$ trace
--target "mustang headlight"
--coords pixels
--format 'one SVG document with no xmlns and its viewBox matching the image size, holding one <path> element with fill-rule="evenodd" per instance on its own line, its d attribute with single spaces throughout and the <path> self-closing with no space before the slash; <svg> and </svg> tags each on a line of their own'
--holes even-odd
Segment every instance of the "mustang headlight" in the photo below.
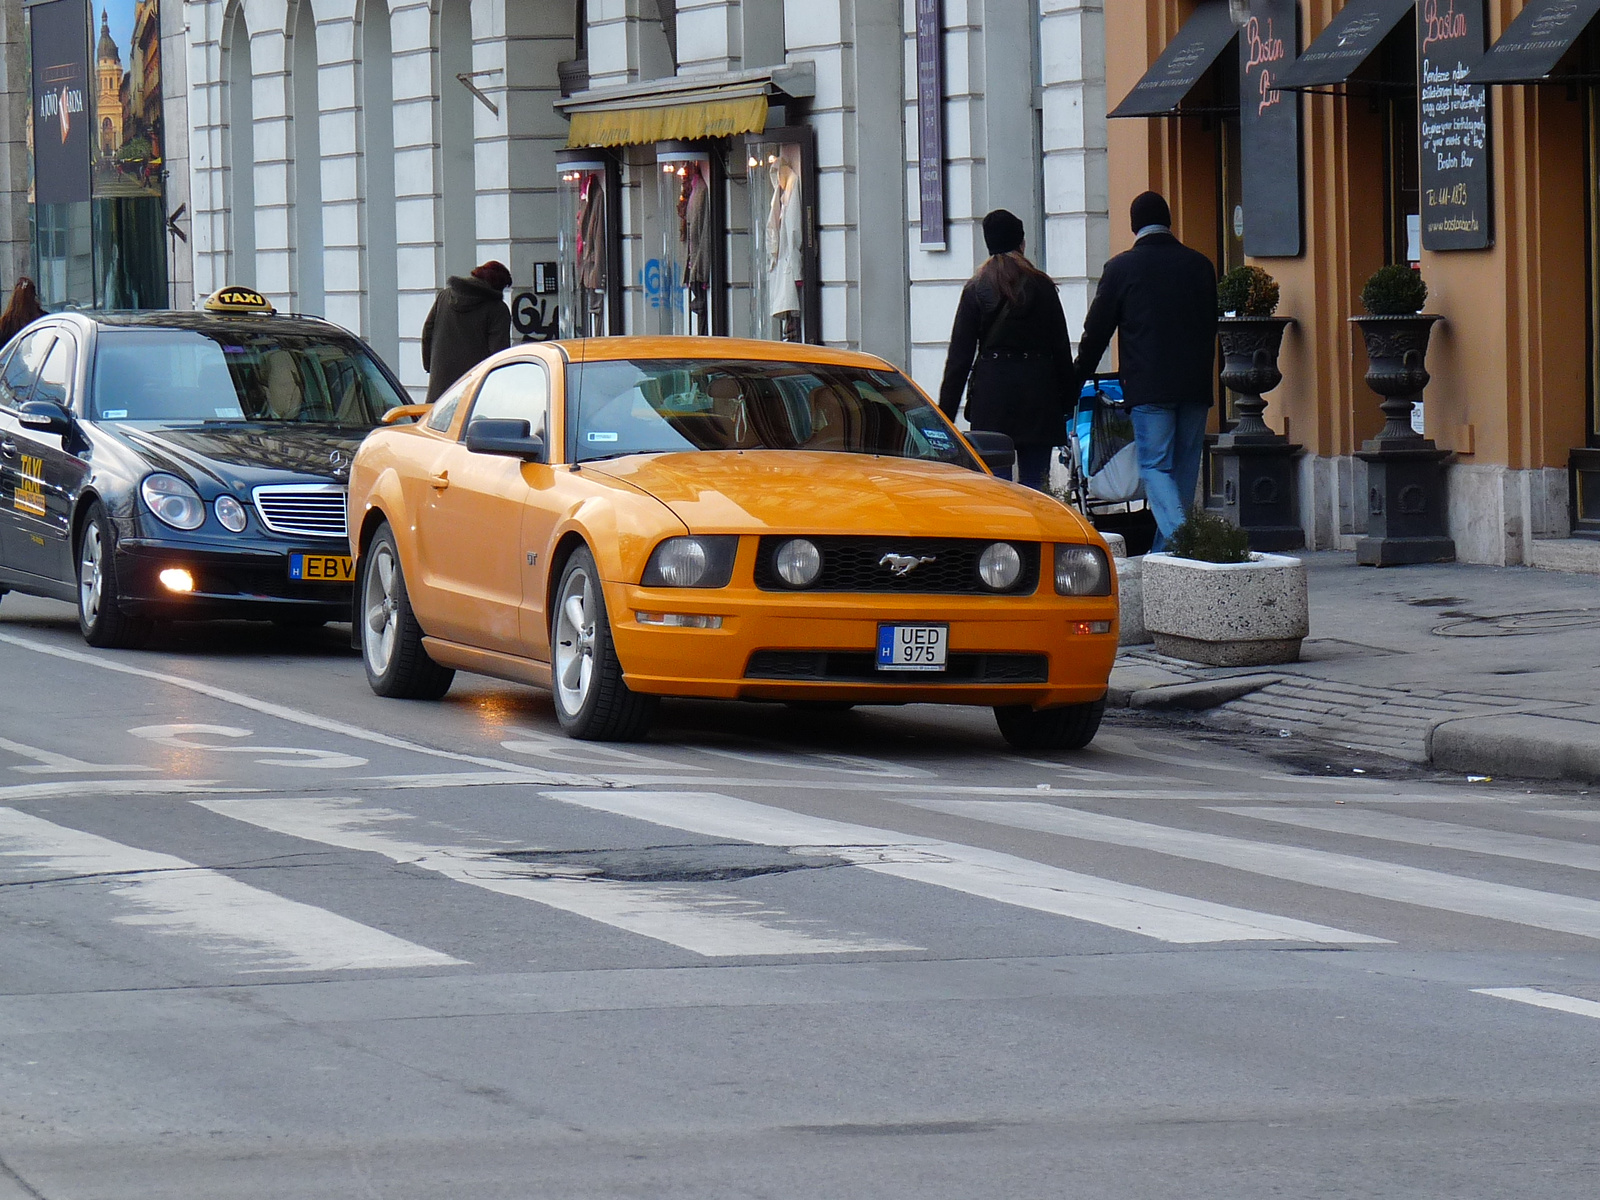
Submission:
<svg viewBox="0 0 1600 1200">
<path fill-rule="evenodd" d="M 1106 596 L 1111 594 L 1111 567 L 1105 555 L 1098 547 L 1074 545 L 1057 545 L 1055 555 L 1056 590 L 1059 594 L 1075 596 Z"/>
<path fill-rule="evenodd" d="M 214 509 L 219 522 L 229 531 L 237 533 L 245 529 L 247 522 L 246 512 L 242 504 L 233 495 L 223 494 L 215 500 Z"/>
<path fill-rule="evenodd" d="M 641 582 L 643 586 L 714 588 L 726 586 L 731 578 L 738 541 L 737 536 L 688 536 L 670 538 L 657 545 L 646 566 Z"/>
<path fill-rule="evenodd" d="M 141 494 L 146 504 L 157 518 L 171 527 L 182 530 L 194 530 L 205 521 L 205 507 L 199 495 L 188 483 L 171 474 L 157 473 L 146 477 L 141 484 Z"/>
<path fill-rule="evenodd" d="M 773 556 L 773 567 L 782 582 L 792 588 L 806 588 L 815 583 L 821 572 L 822 562 L 820 551 L 814 543 L 804 538 L 796 538 L 785 542 L 778 547 Z"/>
<path fill-rule="evenodd" d="M 985 586 L 995 591 L 1005 591 L 1015 586 L 1020 578 L 1023 570 L 1022 558 L 1015 546 L 1004 542 L 997 542 L 986 548 L 980 557 L 978 564 L 978 573 Z"/>
</svg>

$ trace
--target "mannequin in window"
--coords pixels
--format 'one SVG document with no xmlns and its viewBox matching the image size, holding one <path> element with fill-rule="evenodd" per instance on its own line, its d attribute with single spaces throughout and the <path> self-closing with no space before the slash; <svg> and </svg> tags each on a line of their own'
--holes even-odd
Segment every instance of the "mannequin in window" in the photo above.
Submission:
<svg viewBox="0 0 1600 1200">
<path fill-rule="evenodd" d="M 586 173 L 580 186 L 577 244 L 578 285 L 582 296 L 580 302 L 582 318 L 587 324 L 586 332 L 590 337 L 603 334 L 604 306 L 606 281 L 604 180 L 599 173 Z"/>
<path fill-rule="evenodd" d="M 685 168 L 680 196 L 680 237 L 685 247 L 685 282 L 688 292 L 690 314 L 697 319 L 689 332 L 703 335 L 710 332 L 708 322 L 708 295 L 714 239 L 711 228 L 711 209 L 709 187 L 700 163 L 690 162 Z"/>
<path fill-rule="evenodd" d="M 770 313 L 781 341 L 800 341 L 800 291 L 803 271 L 799 147 L 786 144 L 768 167 L 773 192 L 766 229 L 768 251 L 767 286 Z"/>
</svg>

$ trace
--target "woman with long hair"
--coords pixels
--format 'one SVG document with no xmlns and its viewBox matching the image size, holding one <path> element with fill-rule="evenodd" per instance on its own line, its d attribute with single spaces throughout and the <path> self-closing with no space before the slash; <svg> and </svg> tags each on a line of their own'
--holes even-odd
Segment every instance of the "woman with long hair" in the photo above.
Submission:
<svg viewBox="0 0 1600 1200">
<path fill-rule="evenodd" d="M 6 308 L 0 316 L 0 345 L 7 343 L 22 329 L 46 313 L 38 301 L 36 286 L 31 278 L 22 275 L 18 280 Z"/>
<path fill-rule="evenodd" d="M 967 419 L 972 430 L 1001 432 L 1011 437 L 1016 447 L 1019 483 L 1047 492 L 1052 449 L 1063 441 L 1064 415 L 1074 408 L 1077 383 L 1068 328 L 1054 281 L 1026 258 L 1023 222 L 1007 210 L 990 211 L 982 225 L 989 257 L 963 289 L 952 331 L 939 399 L 941 409 L 954 420 L 964 391 L 967 395 Z"/>
</svg>

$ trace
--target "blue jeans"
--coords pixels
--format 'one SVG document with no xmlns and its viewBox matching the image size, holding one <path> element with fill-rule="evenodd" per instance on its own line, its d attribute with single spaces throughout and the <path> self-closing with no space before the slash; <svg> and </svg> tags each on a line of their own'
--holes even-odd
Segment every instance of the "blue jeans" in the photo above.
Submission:
<svg viewBox="0 0 1600 1200">
<path fill-rule="evenodd" d="M 1048 492 L 1049 488 L 1050 462 L 1054 447 L 1045 445 L 1016 445 L 1017 482 L 1035 490 Z"/>
<path fill-rule="evenodd" d="M 1140 471 L 1147 500 L 1159 528 L 1152 546 L 1152 552 L 1163 552 L 1168 539 L 1185 520 L 1189 509 L 1194 503 L 1209 411 L 1209 406 L 1192 404 L 1170 407 L 1146 404 L 1133 407 L 1132 414 Z"/>
</svg>

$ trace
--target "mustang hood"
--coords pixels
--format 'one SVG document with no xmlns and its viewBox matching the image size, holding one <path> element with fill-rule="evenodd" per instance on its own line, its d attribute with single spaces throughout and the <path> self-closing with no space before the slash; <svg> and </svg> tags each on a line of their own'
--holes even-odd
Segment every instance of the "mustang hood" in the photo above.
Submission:
<svg viewBox="0 0 1600 1200">
<path fill-rule="evenodd" d="M 946 464 L 853 454 L 794 451 L 705 451 L 622 458 L 584 465 L 581 470 L 607 474 L 645 491 L 667 505 L 695 533 L 789 533 L 1012 538 L 1020 540 L 1088 540 L 1090 528 L 1073 511 L 1046 495 L 967 469 Z"/>
<path fill-rule="evenodd" d="M 270 425 L 196 425 L 149 427 L 117 426 L 116 433 L 155 466 L 189 478 L 194 483 L 206 477 L 227 488 L 249 487 L 270 482 L 286 482 L 285 475 L 325 482 L 345 482 L 350 462 L 367 431 L 318 426 L 298 427 L 285 423 Z"/>
</svg>

